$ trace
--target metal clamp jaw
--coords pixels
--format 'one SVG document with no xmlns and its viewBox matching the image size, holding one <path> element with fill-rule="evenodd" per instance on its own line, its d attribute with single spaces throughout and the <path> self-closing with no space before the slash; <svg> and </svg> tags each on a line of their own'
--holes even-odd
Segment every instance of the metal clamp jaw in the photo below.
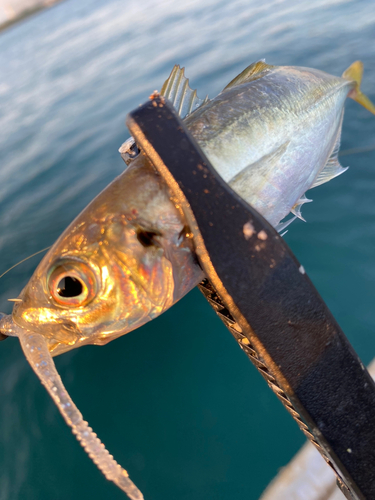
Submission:
<svg viewBox="0 0 375 500">
<path fill-rule="evenodd" d="M 246 353 L 298 424 L 302 431 L 318 449 L 337 474 L 339 484 L 348 499 L 375 499 L 375 384 L 301 266 L 280 236 L 264 218 L 234 193 L 217 174 L 170 104 L 159 95 L 128 115 L 127 124 L 137 144 L 164 178 L 181 206 L 193 232 L 196 252 L 208 279 L 200 285 L 201 290 Z"/>
</svg>

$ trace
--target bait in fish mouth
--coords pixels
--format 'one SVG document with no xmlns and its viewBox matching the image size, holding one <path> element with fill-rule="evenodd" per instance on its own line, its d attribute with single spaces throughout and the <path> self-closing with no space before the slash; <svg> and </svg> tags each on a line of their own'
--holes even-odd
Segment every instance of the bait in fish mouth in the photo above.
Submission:
<svg viewBox="0 0 375 500">
<path fill-rule="evenodd" d="M 124 470 L 113 459 L 89 427 L 65 390 L 51 357 L 86 344 L 101 345 L 135 329 L 161 314 L 200 282 L 204 276 L 195 254 L 194 243 L 183 213 L 166 184 L 131 139 L 119 149 L 129 167 L 91 202 L 88 206 L 70 225 L 45 256 L 15 303 L 12 315 L 0 320 L 0 333 L 9 336 L 18 336 L 25 355 L 84 448 L 107 478 L 113 481 L 133 500 L 143 498 Z M 375 114 L 375 107 L 360 90 L 363 67 L 357 60 L 340 78 L 309 68 L 272 66 L 260 61 L 251 65 L 227 85 L 215 99 L 200 100 L 190 88 L 182 70 L 176 65 L 162 89 L 162 94 L 173 103 L 189 130 L 221 177 L 231 186 L 234 191 L 259 212 L 278 230 L 282 230 L 296 217 L 302 218 L 301 206 L 308 201 L 304 192 L 336 177 L 346 170 L 337 162 L 345 101 L 348 95 Z M 280 222 L 291 212 L 295 216 L 286 222 Z"/>
</svg>

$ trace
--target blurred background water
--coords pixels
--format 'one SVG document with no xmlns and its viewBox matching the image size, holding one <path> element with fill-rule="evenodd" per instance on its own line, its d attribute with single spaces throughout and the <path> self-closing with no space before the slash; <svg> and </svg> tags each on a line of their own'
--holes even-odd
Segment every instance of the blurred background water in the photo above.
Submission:
<svg viewBox="0 0 375 500">
<path fill-rule="evenodd" d="M 146 100 L 151 91 L 159 89 L 175 63 L 187 66 L 187 75 L 201 96 L 215 96 L 233 77 L 252 62 L 265 57 L 270 64 L 310 66 L 339 75 L 357 58 L 365 63 L 363 90 L 375 100 L 375 12 L 372 0 L 272 0 L 261 3 L 255 0 L 120 1 L 116 0 L 68 0 L 0 33 L 0 272 L 51 243 L 88 202 L 125 168 L 117 149 L 129 135 L 124 124 L 126 113 Z M 69 393 L 93 428 L 149 500 L 257 499 L 279 468 L 287 463 L 304 441 L 302 434 L 196 289 L 182 301 L 152 323 L 103 347 L 88 346 L 55 359 Z M 285 237 L 365 363 L 375 355 L 375 257 L 373 253 L 375 241 L 375 151 L 343 157 L 341 163 L 352 167 L 343 176 L 309 193 L 315 202 L 303 208 L 307 223 L 295 222 Z M 16 338 L 0 344 L 0 500 L 79 499 L 123 499 L 123 494 L 103 478 L 79 446 L 25 360 Z M 348 102 L 343 131 L 342 149 L 368 146 L 375 143 L 375 118 L 354 102 Z M 16 297 L 29 278 L 40 257 L 35 257 L 7 274 L 0 282 L 0 311 L 11 312 L 8 298 Z"/>
</svg>

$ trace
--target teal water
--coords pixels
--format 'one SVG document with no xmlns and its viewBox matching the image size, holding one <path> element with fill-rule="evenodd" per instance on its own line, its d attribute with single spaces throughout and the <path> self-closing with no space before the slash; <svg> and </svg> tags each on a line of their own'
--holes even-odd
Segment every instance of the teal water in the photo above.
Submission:
<svg viewBox="0 0 375 500">
<path fill-rule="evenodd" d="M 270 64 L 313 66 L 339 76 L 356 58 L 365 63 L 363 90 L 375 101 L 375 11 L 372 0 L 278 1 L 233 0 L 138 2 L 105 0 L 69 0 L 0 34 L 0 272 L 51 243 L 86 204 L 125 168 L 117 149 L 129 135 L 124 124 L 126 114 L 163 83 L 175 63 L 183 65 L 200 96 L 215 96 L 236 74 L 253 61 L 265 57 Z M 196 289 L 172 309 L 145 327 L 102 347 L 89 346 L 58 357 L 55 361 L 69 392 L 86 419 L 149 500 L 211 500 L 256 499 L 279 469 L 288 462 L 304 441 L 299 430 Z M 343 176 L 309 193 L 315 202 L 303 207 L 307 223 L 295 222 L 285 237 L 365 363 L 375 355 L 375 199 L 375 151 L 342 157 L 342 165 L 352 167 Z M 121 499 L 124 495 L 103 478 L 79 446 L 25 360 L 16 338 L 0 343 L 0 500 Z M 375 145 L 375 118 L 353 102 L 348 102 L 343 131 L 342 149 Z M 36 256 L 0 279 L 0 311 L 10 312 L 9 298 L 17 296 L 40 259 Z"/>
</svg>

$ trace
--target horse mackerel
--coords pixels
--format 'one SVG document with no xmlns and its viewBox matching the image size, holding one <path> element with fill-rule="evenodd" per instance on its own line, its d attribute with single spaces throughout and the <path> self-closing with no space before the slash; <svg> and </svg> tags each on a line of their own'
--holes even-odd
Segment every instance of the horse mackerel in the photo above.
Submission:
<svg viewBox="0 0 375 500">
<path fill-rule="evenodd" d="M 85 344 L 103 344 L 138 327 L 162 313 L 195 286 L 204 276 L 195 255 L 194 243 L 181 208 L 176 204 L 164 180 L 157 174 L 145 155 L 128 141 L 120 151 L 130 166 L 89 204 L 64 232 L 42 260 L 14 306 L 12 315 L 0 319 L 0 333 L 19 337 L 24 353 L 78 439 L 106 477 L 114 482 L 133 499 L 142 500 L 142 496 L 123 470 L 102 446 L 73 403 L 61 382 L 51 357 Z M 176 65 L 161 91 L 175 106 L 185 120 L 186 125 L 222 178 L 241 196 L 279 230 L 289 224 L 280 222 L 289 212 L 302 219 L 300 208 L 307 200 L 305 192 L 345 172 L 338 160 L 344 103 L 348 95 L 375 114 L 375 107 L 360 90 L 363 66 L 357 60 L 340 78 L 309 68 L 270 66 L 261 61 L 250 65 L 214 99 L 201 101 L 188 86 L 182 70 Z"/>
<path fill-rule="evenodd" d="M 144 153 L 131 160 L 127 170 L 110 184 L 70 225 L 43 259 L 13 309 L 13 319 L 17 325 L 44 336 L 53 356 L 84 344 L 103 344 L 138 327 L 163 312 L 197 284 L 204 277 L 194 254 L 194 247 L 181 209 L 176 206 L 166 184 L 149 163 Z M 373 112 L 375 108 L 359 89 L 362 73 L 362 63 L 356 62 L 339 78 L 314 69 L 270 66 L 261 61 L 248 67 L 214 99 L 201 102 L 189 88 L 189 106 L 186 110 L 182 87 L 186 88 L 183 71 L 176 66 L 162 91 L 178 109 L 190 112 L 185 119 L 186 125 L 218 172 L 231 187 L 276 227 L 290 211 L 300 217 L 300 205 L 306 201 L 304 194 L 307 189 L 326 182 L 344 171 L 337 159 L 345 98 L 349 95 Z"/>
</svg>

